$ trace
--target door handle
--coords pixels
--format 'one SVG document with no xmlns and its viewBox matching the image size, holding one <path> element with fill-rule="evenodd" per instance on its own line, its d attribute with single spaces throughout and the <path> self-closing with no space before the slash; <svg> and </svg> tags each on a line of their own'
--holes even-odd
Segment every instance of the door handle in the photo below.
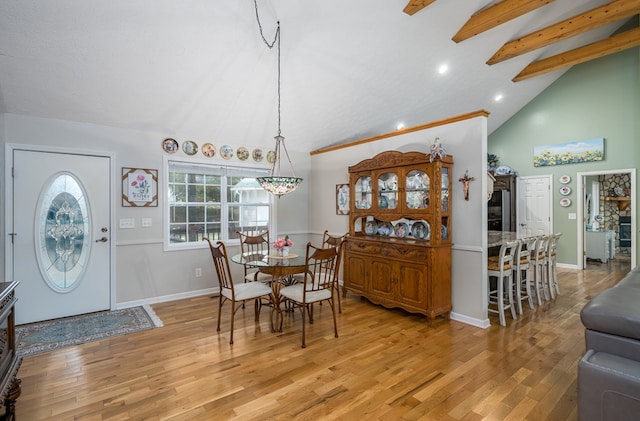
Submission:
<svg viewBox="0 0 640 421">
<path fill-rule="evenodd" d="M 94 241 L 97 243 L 98 242 L 103 242 L 103 243 L 108 241 L 108 238 L 107 237 L 103 237 Z"/>
</svg>

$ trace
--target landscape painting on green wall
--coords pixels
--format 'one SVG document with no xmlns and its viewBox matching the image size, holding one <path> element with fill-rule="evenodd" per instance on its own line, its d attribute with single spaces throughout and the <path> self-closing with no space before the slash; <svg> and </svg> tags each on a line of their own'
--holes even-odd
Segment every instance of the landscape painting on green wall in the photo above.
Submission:
<svg viewBox="0 0 640 421">
<path fill-rule="evenodd" d="M 534 167 L 549 166 L 553 166 L 566 164 L 590 162 L 595 161 L 602 161 L 604 158 L 604 138 L 597 138 L 595 139 L 544 146 L 534 147 Z"/>
</svg>

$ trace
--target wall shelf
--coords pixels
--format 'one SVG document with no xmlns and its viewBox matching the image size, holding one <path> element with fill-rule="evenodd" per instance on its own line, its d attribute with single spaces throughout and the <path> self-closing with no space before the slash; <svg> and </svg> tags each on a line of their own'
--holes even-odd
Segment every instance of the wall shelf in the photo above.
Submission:
<svg viewBox="0 0 640 421">
<path fill-rule="evenodd" d="M 627 208 L 630 204 L 630 198 L 628 197 L 605 197 L 605 201 L 608 201 L 617 202 L 619 210 L 622 211 L 626 210 Z"/>
</svg>

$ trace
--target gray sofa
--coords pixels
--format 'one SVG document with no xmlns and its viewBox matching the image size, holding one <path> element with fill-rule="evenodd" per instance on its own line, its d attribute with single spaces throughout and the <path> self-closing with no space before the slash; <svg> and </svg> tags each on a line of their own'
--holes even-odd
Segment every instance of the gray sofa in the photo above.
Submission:
<svg viewBox="0 0 640 421">
<path fill-rule="evenodd" d="M 585 329 L 586 351 L 578 365 L 578 413 L 580 421 L 603 420 L 640 420 L 640 268 L 636 268 L 624 277 L 617 285 L 602 292 L 585 305 L 581 312 L 581 319 Z"/>
</svg>

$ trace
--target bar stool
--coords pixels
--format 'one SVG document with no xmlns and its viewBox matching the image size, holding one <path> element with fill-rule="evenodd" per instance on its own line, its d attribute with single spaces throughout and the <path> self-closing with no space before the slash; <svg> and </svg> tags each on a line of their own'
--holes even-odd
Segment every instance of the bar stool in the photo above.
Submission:
<svg viewBox="0 0 640 421">
<path fill-rule="evenodd" d="M 516 265 L 514 269 L 516 275 L 515 288 L 518 314 L 523 314 L 522 303 L 523 300 L 527 300 L 529 304 L 530 309 L 534 309 L 534 305 L 532 297 L 531 282 L 531 270 L 533 267 L 531 260 L 531 250 L 535 248 L 536 238 L 534 237 L 528 237 L 521 240 L 516 252 Z"/>
<path fill-rule="evenodd" d="M 487 308 L 489 312 L 498 313 L 501 326 L 506 326 L 505 310 L 510 309 L 513 320 L 517 320 L 513 298 L 513 269 L 514 257 L 520 241 L 515 241 L 507 242 L 502 244 L 498 256 L 493 256 L 488 258 L 489 294 L 488 301 L 489 307 L 494 304 L 498 309 Z M 495 290 L 491 288 L 491 277 L 497 277 Z M 505 287 L 505 277 L 507 281 Z"/>
<path fill-rule="evenodd" d="M 531 262 L 533 262 L 534 288 L 538 305 L 542 305 L 543 297 L 545 301 L 549 299 L 548 285 L 546 280 L 548 272 L 547 267 L 547 259 L 546 259 L 549 236 L 544 235 L 536 237 L 536 242 L 532 250 Z"/>
<path fill-rule="evenodd" d="M 547 250 L 547 273 L 548 287 L 551 298 L 555 298 L 555 296 L 560 294 L 557 278 L 556 258 L 557 246 L 559 239 L 562 235 L 562 233 L 554 233 L 549 239 Z"/>
</svg>

